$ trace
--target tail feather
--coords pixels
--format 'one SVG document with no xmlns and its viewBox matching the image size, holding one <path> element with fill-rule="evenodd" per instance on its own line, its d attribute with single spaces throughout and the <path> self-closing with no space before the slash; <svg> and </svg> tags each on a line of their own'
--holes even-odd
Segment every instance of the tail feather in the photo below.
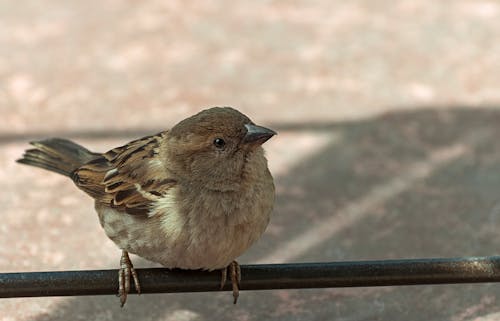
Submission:
<svg viewBox="0 0 500 321">
<path fill-rule="evenodd" d="M 57 138 L 51 138 L 46 140 L 31 142 L 30 144 L 36 148 L 26 150 L 22 158 L 17 160 L 17 162 L 49 170 L 66 176 L 70 176 L 72 172 L 84 164 L 98 157 L 100 154 L 94 153 L 79 145 L 68 140 Z"/>
</svg>

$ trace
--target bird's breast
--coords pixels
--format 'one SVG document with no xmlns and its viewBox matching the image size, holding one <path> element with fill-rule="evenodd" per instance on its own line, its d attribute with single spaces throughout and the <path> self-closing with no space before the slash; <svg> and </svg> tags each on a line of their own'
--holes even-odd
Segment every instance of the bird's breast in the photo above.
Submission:
<svg viewBox="0 0 500 321">
<path fill-rule="evenodd" d="M 173 188 L 155 202 L 147 218 L 137 218 L 121 213 L 109 213 L 112 209 L 106 209 L 107 215 L 100 215 L 103 226 L 108 236 L 121 248 L 170 268 L 199 269 L 206 269 L 210 270 L 223 268 L 250 247 L 262 234 L 268 223 L 274 199 L 274 193 L 270 195 L 261 194 L 264 190 L 259 185 L 251 189 L 243 192 L 190 191 L 177 188 Z"/>
</svg>

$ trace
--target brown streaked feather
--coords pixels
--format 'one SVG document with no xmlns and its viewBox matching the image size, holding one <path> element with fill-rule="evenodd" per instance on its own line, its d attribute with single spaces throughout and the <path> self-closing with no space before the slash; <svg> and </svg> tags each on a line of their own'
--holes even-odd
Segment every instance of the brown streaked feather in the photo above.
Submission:
<svg viewBox="0 0 500 321">
<path fill-rule="evenodd" d="M 165 133 L 149 136 L 133 141 L 123 146 L 115 148 L 103 154 L 99 157 L 81 166 L 73 173 L 72 177 L 76 185 L 98 201 L 109 206 L 134 215 L 147 215 L 151 204 L 164 194 L 168 189 L 175 185 L 176 181 L 168 177 L 166 171 L 160 166 L 155 166 L 160 140 Z"/>
</svg>

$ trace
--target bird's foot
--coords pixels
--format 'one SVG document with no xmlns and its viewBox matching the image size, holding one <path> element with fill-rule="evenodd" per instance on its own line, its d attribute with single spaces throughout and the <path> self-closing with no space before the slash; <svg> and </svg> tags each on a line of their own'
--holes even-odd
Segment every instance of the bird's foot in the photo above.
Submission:
<svg viewBox="0 0 500 321">
<path fill-rule="evenodd" d="M 138 295 L 141 291 L 140 289 L 140 285 L 137 273 L 133 266 L 133 265 L 130 259 L 127 251 L 122 251 L 122 254 L 120 262 L 119 279 L 119 288 L 118 295 L 120 299 L 121 307 L 123 307 L 127 299 L 127 296 L 130 291 L 130 276 L 132 276 Z"/>
<path fill-rule="evenodd" d="M 224 286 L 227 278 L 227 271 L 229 268 L 229 272 L 232 285 L 233 296 L 234 300 L 233 303 L 236 304 L 239 296 L 239 285 L 241 281 L 241 270 L 239 265 L 236 261 L 232 261 L 230 265 L 225 268 L 221 270 L 222 274 L 220 289 L 223 289 Z"/>
</svg>

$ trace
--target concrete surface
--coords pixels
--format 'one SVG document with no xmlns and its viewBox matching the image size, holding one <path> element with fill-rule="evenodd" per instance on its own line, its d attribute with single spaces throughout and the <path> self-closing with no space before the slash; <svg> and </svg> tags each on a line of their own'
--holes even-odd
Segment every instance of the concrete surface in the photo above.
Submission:
<svg viewBox="0 0 500 321">
<path fill-rule="evenodd" d="M 128 1 L 124 0 L 4 1 L 0 1 L 0 196 L 2 223 L 0 227 L 0 271 L 26 271 L 117 268 L 120 253 L 101 231 L 90 200 L 62 176 L 14 164 L 29 140 L 52 136 L 68 137 L 102 152 L 127 140 L 166 128 L 205 106 L 232 105 L 281 133 L 267 145 L 270 164 L 276 179 L 278 196 L 274 217 L 264 237 L 239 262 L 289 262 L 490 255 L 498 254 L 500 215 L 500 8 L 499 1 L 240 1 Z M 237 306 L 232 306 L 230 293 L 132 296 L 123 310 L 115 297 L 0 299 L 0 320 L 332 320 L 500 320 L 500 286 L 495 284 L 465 285 L 243 292 Z M 151 266 L 147 261 L 134 257 L 137 266 Z"/>
</svg>

